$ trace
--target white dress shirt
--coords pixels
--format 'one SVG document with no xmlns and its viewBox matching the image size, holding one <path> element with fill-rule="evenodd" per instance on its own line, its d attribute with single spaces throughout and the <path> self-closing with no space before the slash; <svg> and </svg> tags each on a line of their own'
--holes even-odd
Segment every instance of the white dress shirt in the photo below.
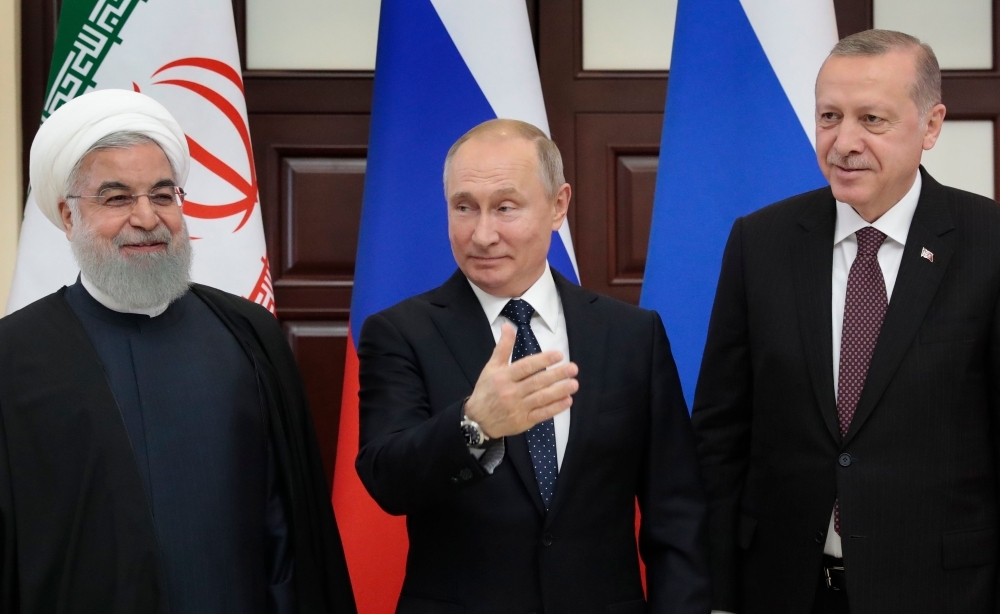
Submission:
<svg viewBox="0 0 1000 614">
<path fill-rule="evenodd" d="M 871 226 L 888 236 L 879 249 L 877 257 L 885 282 L 887 300 L 891 301 L 893 291 L 910 225 L 919 199 L 922 183 L 921 175 L 918 171 L 914 184 L 901 200 L 871 224 L 866 221 L 848 204 L 836 201 L 837 217 L 833 250 L 832 289 L 833 378 L 835 397 L 838 392 L 839 376 L 839 367 L 848 275 L 857 253 L 856 231 Z M 824 549 L 825 553 L 839 558 L 843 556 L 840 536 L 834 529 L 834 522 L 832 512 Z"/>
<path fill-rule="evenodd" d="M 134 309 L 126 308 L 95 286 L 86 276 L 81 273 L 81 283 L 88 293 L 98 302 L 109 309 L 116 312 L 138 314 L 149 316 L 151 318 L 161 315 L 168 307 L 169 303 L 149 309 Z"/>
<path fill-rule="evenodd" d="M 517 326 L 500 313 L 511 298 L 519 298 L 530 304 L 535 310 L 530 325 L 542 351 L 559 350 L 564 358 L 559 364 L 563 364 L 569 361 L 569 348 L 565 318 L 561 300 L 548 264 L 540 278 L 520 297 L 498 297 L 488 294 L 470 281 L 471 286 L 482 307 L 487 319 L 490 323 L 495 342 L 499 341 L 502 324 L 507 323 Z M 569 433 L 571 408 L 554 416 L 554 423 L 557 457 L 557 466 L 561 469 Z M 491 473 L 495 466 L 487 468 Z"/>
</svg>

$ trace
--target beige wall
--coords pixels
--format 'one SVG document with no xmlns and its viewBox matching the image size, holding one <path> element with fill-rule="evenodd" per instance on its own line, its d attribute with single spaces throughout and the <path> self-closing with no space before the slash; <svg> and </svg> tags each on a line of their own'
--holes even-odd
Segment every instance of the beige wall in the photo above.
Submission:
<svg viewBox="0 0 1000 614">
<path fill-rule="evenodd" d="M 4 312 L 13 272 L 22 207 L 21 165 L 20 64 L 20 0 L 0 0 L 0 315 Z"/>
</svg>

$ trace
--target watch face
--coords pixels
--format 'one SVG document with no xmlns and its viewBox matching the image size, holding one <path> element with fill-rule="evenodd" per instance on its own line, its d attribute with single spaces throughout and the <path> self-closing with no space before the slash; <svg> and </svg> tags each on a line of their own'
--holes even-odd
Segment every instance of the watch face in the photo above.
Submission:
<svg viewBox="0 0 1000 614">
<path fill-rule="evenodd" d="M 479 430 L 471 424 L 462 424 L 461 428 L 467 445 L 472 446 L 479 446 L 482 442 L 482 436 Z"/>
</svg>

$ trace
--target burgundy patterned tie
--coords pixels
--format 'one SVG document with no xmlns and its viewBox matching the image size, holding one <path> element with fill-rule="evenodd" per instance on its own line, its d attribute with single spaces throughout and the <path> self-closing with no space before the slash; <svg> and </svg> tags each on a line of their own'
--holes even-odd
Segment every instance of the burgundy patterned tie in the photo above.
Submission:
<svg viewBox="0 0 1000 614">
<path fill-rule="evenodd" d="M 884 278 L 877 257 L 879 249 L 886 238 L 885 234 L 872 227 L 865 227 L 856 232 L 858 251 L 849 273 L 847 284 L 839 369 L 837 406 L 841 437 L 847 434 L 863 390 L 870 362 L 881 328 L 888 304 Z M 840 534 L 839 502 L 834 509 L 835 530 Z"/>
</svg>

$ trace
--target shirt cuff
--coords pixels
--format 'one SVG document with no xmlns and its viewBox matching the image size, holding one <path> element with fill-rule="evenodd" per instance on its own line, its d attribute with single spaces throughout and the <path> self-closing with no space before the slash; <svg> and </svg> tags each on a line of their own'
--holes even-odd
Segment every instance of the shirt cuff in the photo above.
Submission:
<svg viewBox="0 0 1000 614">
<path fill-rule="evenodd" d="M 495 469 L 502 462 L 505 452 L 505 447 L 504 438 L 489 440 L 483 447 L 469 448 L 469 452 L 478 460 L 480 465 L 488 474 L 492 474 Z"/>
</svg>

